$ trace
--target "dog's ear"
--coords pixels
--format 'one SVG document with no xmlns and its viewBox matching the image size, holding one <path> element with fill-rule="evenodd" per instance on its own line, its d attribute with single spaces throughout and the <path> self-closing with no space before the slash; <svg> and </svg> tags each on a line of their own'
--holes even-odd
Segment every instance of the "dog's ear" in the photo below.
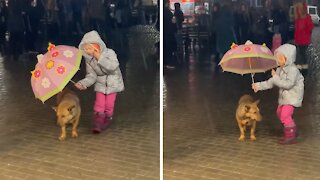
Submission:
<svg viewBox="0 0 320 180">
<path fill-rule="evenodd" d="M 68 111 L 71 112 L 75 107 L 75 105 L 74 105 L 70 107 L 69 106 Z"/>
<path fill-rule="evenodd" d="M 260 102 L 260 100 L 257 100 L 254 102 L 257 106 Z"/>
<path fill-rule="evenodd" d="M 56 113 L 57 111 L 57 106 L 52 106 L 52 108 Z"/>
</svg>

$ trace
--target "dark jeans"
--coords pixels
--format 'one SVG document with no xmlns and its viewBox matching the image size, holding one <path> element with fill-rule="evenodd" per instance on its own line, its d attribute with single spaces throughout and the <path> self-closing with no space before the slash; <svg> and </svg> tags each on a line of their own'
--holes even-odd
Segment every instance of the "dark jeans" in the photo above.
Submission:
<svg viewBox="0 0 320 180">
<path fill-rule="evenodd" d="M 18 55 L 22 54 L 23 49 L 23 45 L 24 37 L 23 32 L 10 32 L 10 54 L 14 56 L 20 56 Z"/>
<path fill-rule="evenodd" d="M 211 40 L 212 48 L 212 55 L 214 55 L 214 61 L 217 65 L 218 64 L 220 60 L 219 59 L 219 53 L 217 51 L 217 45 L 216 38 L 217 40 L 216 35 L 216 33 L 214 32 L 212 32 L 210 38 L 211 38 L 210 42 Z"/>
<path fill-rule="evenodd" d="M 168 35 L 164 35 L 163 54 L 164 52 L 163 63 L 165 65 L 175 65 L 175 59 L 173 55 L 174 52 L 176 52 L 177 48 L 175 36 L 174 34 L 166 34 Z"/>
<path fill-rule="evenodd" d="M 5 53 L 5 49 L 6 39 L 5 40 L 6 32 L 6 27 L 4 25 L 0 25 L 0 50 L 1 54 L 4 54 Z"/>
<path fill-rule="evenodd" d="M 168 65 L 174 65 L 174 59 L 173 52 L 171 51 L 164 51 L 163 63 L 165 66 Z"/>
<path fill-rule="evenodd" d="M 35 43 L 36 43 L 38 36 L 38 32 L 40 20 L 39 18 L 35 17 L 33 18 L 31 17 L 29 18 L 30 28 L 27 28 L 26 35 L 25 34 L 26 39 L 25 46 L 26 44 L 26 49 L 30 51 L 36 51 Z"/>
<path fill-rule="evenodd" d="M 307 50 L 308 46 L 309 45 L 297 45 L 297 53 L 296 60 L 296 64 L 308 64 Z"/>
</svg>

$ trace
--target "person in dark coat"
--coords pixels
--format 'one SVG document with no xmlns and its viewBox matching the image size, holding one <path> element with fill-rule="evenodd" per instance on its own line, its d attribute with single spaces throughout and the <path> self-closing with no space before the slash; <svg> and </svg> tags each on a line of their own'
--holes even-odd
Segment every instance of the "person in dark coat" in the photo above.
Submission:
<svg viewBox="0 0 320 180">
<path fill-rule="evenodd" d="M 248 39 L 249 41 L 250 33 L 251 29 L 252 21 L 251 15 L 249 11 L 249 7 L 246 5 L 245 4 L 241 4 L 239 12 L 237 14 L 236 24 L 238 24 L 238 28 L 236 30 L 238 35 L 237 39 L 239 44 L 244 44 Z"/>
<path fill-rule="evenodd" d="M 176 19 L 176 23 L 177 27 L 178 30 L 182 30 L 182 26 L 184 19 L 184 14 L 181 9 L 180 4 L 181 3 L 175 3 L 174 5 L 175 9 L 174 11 L 174 15 Z"/>
<path fill-rule="evenodd" d="M 23 46 L 24 36 L 25 26 L 23 16 L 23 11 L 24 13 L 23 6 L 23 1 L 21 0 L 10 0 L 8 3 L 8 20 L 7 24 L 8 30 L 10 34 L 10 50 L 11 54 L 13 57 L 13 59 L 17 60 L 19 55 L 21 54 L 23 50 Z"/>
<path fill-rule="evenodd" d="M 274 29 L 274 33 L 280 33 L 281 35 L 282 42 L 283 44 L 287 42 L 288 38 L 288 19 L 286 14 L 287 14 L 285 10 L 281 7 L 278 4 L 272 11 L 272 16 Z"/>
<path fill-rule="evenodd" d="M 164 40 L 163 45 L 164 57 L 163 61 L 164 67 L 169 68 L 174 68 L 173 51 L 174 53 L 177 47 L 175 38 L 175 34 L 177 30 L 176 28 L 176 24 L 174 23 L 173 22 L 173 14 L 170 9 L 169 6 L 169 2 L 170 1 L 166 0 L 163 12 L 163 38 Z"/>
<path fill-rule="evenodd" d="M 105 28 L 106 18 L 105 14 L 106 8 L 104 5 L 104 2 L 100 0 L 90 0 L 89 2 L 88 0 L 86 6 L 88 15 L 90 28 L 89 30 L 95 30 L 99 32 L 103 39 L 106 39 Z"/>
<path fill-rule="evenodd" d="M 5 39 L 7 28 L 7 9 L 5 5 L 5 1 L 3 0 L 1 0 L 0 3 L 0 49 L 1 55 L 5 54 L 5 47 L 6 39 Z"/>
<path fill-rule="evenodd" d="M 38 37 L 38 32 L 40 24 L 40 19 L 43 17 L 44 13 L 44 5 L 43 5 L 41 0 L 27 0 L 30 2 L 27 4 L 26 15 L 27 19 L 26 23 L 26 48 L 30 51 L 37 51 L 35 45 L 36 42 Z"/>
<path fill-rule="evenodd" d="M 157 0 L 157 18 L 155 26 L 158 31 L 160 32 L 160 0 Z"/>
<path fill-rule="evenodd" d="M 269 33 L 268 28 L 269 24 L 267 16 L 267 12 L 263 11 L 258 11 L 260 12 L 256 12 L 252 15 L 256 18 L 253 18 L 252 32 L 253 42 L 256 44 L 261 44 L 266 43 L 266 44 L 271 50 L 272 45 L 271 44 L 272 38 L 272 34 Z"/>
<path fill-rule="evenodd" d="M 182 29 L 182 27 L 184 19 L 184 14 L 181 9 L 180 7 L 180 3 L 175 3 L 174 5 L 175 9 L 174 11 L 174 15 L 176 22 L 176 29 L 177 27 L 176 38 L 177 45 L 180 51 L 181 49 L 182 51 L 183 45 Z"/>
<path fill-rule="evenodd" d="M 216 64 L 216 69 L 218 68 L 218 64 L 220 60 L 219 53 L 217 51 L 217 47 L 216 38 L 217 40 L 216 31 L 217 27 L 216 26 L 217 20 L 219 16 L 220 9 L 220 5 L 219 3 L 215 3 L 213 6 L 211 14 L 210 32 L 210 36 L 213 46 L 212 50 L 213 48 L 212 54 L 214 57 L 214 61 Z"/>
<path fill-rule="evenodd" d="M 233 42 L 236 42 L 236 39 L 234 31 L 234 17 L 230 8 L 229 5 L 226 5 L 222 6 L 219 14 L 216 20 L 216 43 L 217 51 L 219 54 L 219 59 L 221 59 L 224 54 L 229 50 Z"/>
<path fill-rule="evenodd" d="M 72 9 L 73 15 L 72 13 L 73 23 L 72 21 L 73 27 L 73 33 L 78 34 L 83 34 L 83 30 L 82 17 L 82 11 L 85 4 L 84 0 L 72 0 L 71 3 Z"/>
</svg>

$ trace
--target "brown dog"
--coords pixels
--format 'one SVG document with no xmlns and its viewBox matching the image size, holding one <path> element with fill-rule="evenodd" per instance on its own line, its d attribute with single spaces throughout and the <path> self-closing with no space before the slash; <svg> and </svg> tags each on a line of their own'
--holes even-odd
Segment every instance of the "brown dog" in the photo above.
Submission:
<svg viewBox="0 0 320 180">
<path fill-rule="evenodd" d="M 57 122 L 61 127 L 61 134 L 59 138 L 59 140 L 65 140 L 66 136 L 66 128 L 67 124 L 72 124 L 72 137 L 76 138 L 78 135 L 77 130 L 77 126 L 78 126 L 81 113 L 81 110 L 80 103 L 79 99 L 75 93 L 67 89 L 65 89 L 57 95 L 57 107 L 53 107 L 53 108 L 56 112 L 57 118 Z"/>
<path fill-rule="evenodd" d="M 249 95 L 243 95 L 239 100 L 238 106 L 236 112 L 236 118 L 240 131 L 240 135 L 239 139 L 240 141 L 244 141 L 245 137 L 244 133 L 246 129 L 247 126 L 251 126 L 251 130 L 250 137 L 251 140 L 256 140 L 255 134 L 256 124 L 257 121 L 261 121 L 262 117 L 259 110 L 258 105 L 260 101 L 261 100 L 258 100 L 254 101 L 253 97 Z"/>
</svg>

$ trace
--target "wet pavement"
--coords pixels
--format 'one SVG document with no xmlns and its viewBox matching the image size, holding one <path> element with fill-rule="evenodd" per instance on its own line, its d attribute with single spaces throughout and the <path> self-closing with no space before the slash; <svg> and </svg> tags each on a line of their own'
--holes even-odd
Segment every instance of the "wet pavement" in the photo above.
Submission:
<svg viewBox="0 0 320 180">
<path fill-rule="evenodd" d="M 312 58 L 310 70 L 303 73 L 306 79 L 303 107 L 295 109 L 294 117 L 299 131 L 298 144 L 284 146 L 277 143 L 282 133 L 281 125 L 275 114 L 277 104 L 278 92 L 276 88 L 271 90 L 254 93 L 251 88 L 251 78 L 249 74 L 243 76 L 226 72 L 214 73 L 212 65 L 209 61 L 210 57 L 203 52 L 191 53 L 183 67 L 172 70 L 164 70 L 163 96 L 164 100 L 164 179 L 169 180 L 191 180 L 214 179 L 230 180 L 251 179 L 281 179 L 285 180 L 298 179 L 320 179 L 319 165 L 320 161 L 320 113 L 319 109 L 320 99 L 319 61 L 320 49 L 318 43 L 320 39 L 319 26 L 314 31 L 313 38 L 314 44 L 310 51 Z M 238 100 L 243 94 L 250 94 L 260 100 L 260 110 L 263 116 L 263 120 L 257 124 L 256 136 L 258 140 L 251 142 L 247 131 L 245 142 L 238 142 L 239 130 L 235 118 L 235 112 Z M 259 81 L 268 78 L 269 74 L 256 74 L 255 80 Z"/>
<path fill-rule="evenodd" d="M 99 135 L 90 134 L 91 119 L 94 96 L 93 88 L 80 92 L 75 90 L 79 96 L 83 112 L 80 120 L 79 131 L 79 136 L 76 140 L 71 138 L 71 128 L 68 129 L 66 142 L 61 142 L 57 139 L 61 129 L 56 123 L 56 116 L 51 106 L 55 105 L 55 99 L 51 98 L 44 104 L 34 98 L 30 83 L 30 73 L 36 63 L 35 55 L 23 56 L 16 61 L 0 57 L 0 81 L 1 85 L 0 96 L 0 179 L 7 180 L 13 179 L 30 180 L 85 179 L 100 180 L 134 179 L 139 180 L 146 179 L 155 180 L 159 179 L 159 70 L 156 63 L 151 63 L 145 67 L 141 61 L 142 57 L 139 49 L 154 42 L 145 40 L 140 44 L 141 40 L 127 32 L 125 42 L 117 42 L 122 46 L 116 49 L 124 76 L 126 90 L 118 95 L 115 109 L 114 122 L 107 131 Z M 82 65 L 81 70 L 72 80 L 77 80 L 84 76 Z M 144 52 L 147 56 L 151 52 Z M 153 58 L 146 60 L 153 62 Z"/>
</svg>

